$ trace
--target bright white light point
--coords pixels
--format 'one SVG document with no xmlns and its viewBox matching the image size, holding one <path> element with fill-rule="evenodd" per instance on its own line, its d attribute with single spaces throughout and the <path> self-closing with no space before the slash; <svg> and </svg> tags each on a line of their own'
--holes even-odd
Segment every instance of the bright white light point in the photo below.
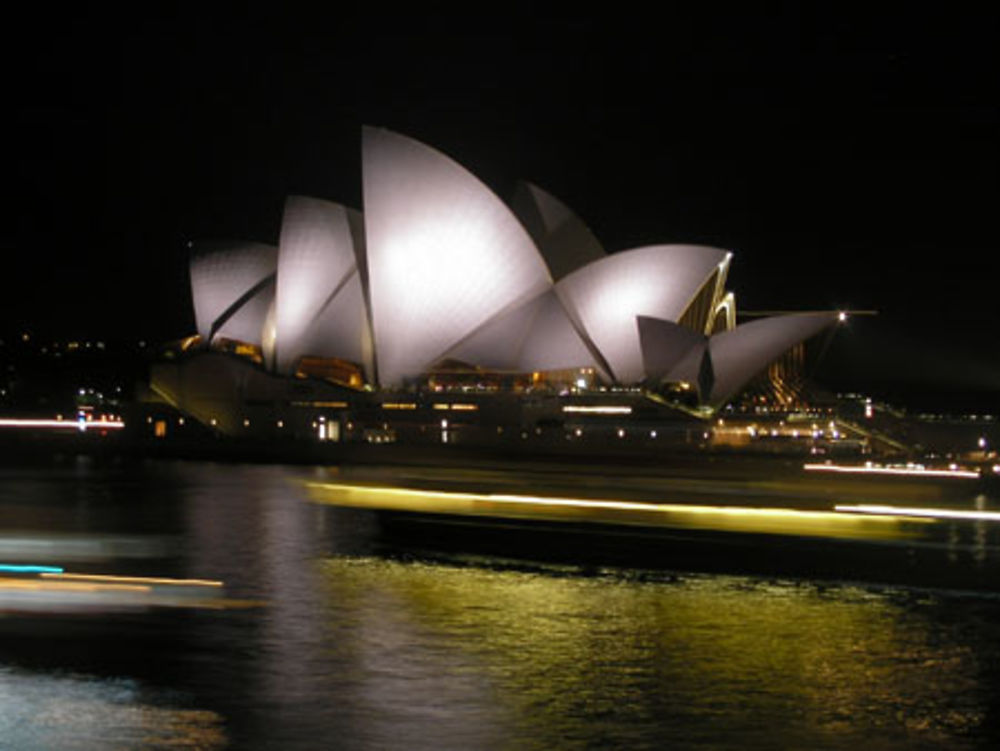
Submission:
<svg viewBox="0 0 1000 751">
<path fill-rule="evenodd" d="M 841 322 L 845 322 L 847 319 L 847 313 L 843 311 L 842 311 L 838 313 L 838 321 Z"/>
</svg>

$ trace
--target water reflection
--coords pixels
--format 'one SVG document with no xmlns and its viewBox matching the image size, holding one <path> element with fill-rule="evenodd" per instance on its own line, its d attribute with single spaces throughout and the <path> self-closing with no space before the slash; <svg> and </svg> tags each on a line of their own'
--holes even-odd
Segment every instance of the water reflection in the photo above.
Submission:
<svg viewBox="0 0 1000 751">
<path fill-rule="evenodd" d="M 929 617 L 944 604 L 844 587 L 827 588 L 727 577 L 689 578 L 678 581 L 630 581 L 619 576 L 581 577 L 363 559 L 330 559 L 321 564 L 332 623 L 342 624 L 334 648 L 350 655 L 374 720 L 388 724 L 375 737 L 426 729 L 421 722 L 430 713 L 442 722 L 475 729 L 475 746 L 502 737 L 511 747 L 532 748 L 602 745 L 633 748 L 672 745 L 850 746 L 854 741 L 941 742 L 958 740 L 980 727 L 989 708 L 983 704 L 978 678 L 980 658 L 955 629 L 943 628 Z M 343 634 L 345 615 L 354 625 Z"/>
<path fill-rule="evenodd" d="M 372 513 L 310 504 L 302 480 L 331 480 L 322 470 L 183 463 L 153 463 L 129 468 L 76 467 L 49 472 L 0 469 L 0 506 L 7 529 L 19 539 L 59 534 L 87 540 L 151 536 L 172 541 L 163 558 L 118 558 L 119 572 L 219 579 L 234 597 L 267 601 L 260 610 L 176 612 L 111 621 L 43 619 L 42 625 L 0 618 L 0 748 L 178 748 L 296 749 L 718 748 L 889 748 L 985 746 L 1000 739 L 996 707 L 1000 705 L 1000 598 L 910 589 L 751 577 L 549 566 L 452 555 L 414 558 L 384 535 Z M 984 579 L 996 565 L 997 524 L 935 521 L 921 525 L 937 534 L 924 549 L 894 538 L 885 545 L 901 557 L 918 549 L 914 580 L 952 553 L 966 568 L 982 550 Z M 824 549 L 853 556 L 868 543 Z M 991 501 L 965 498 L 965 508 L 991 509 Z"/>
<path fill-rule="evenodd" d="M 225 748 L 227 741 L 221 717 L 214 712 L 170 706 L 169 698 L 141 688 L 133 681 L 126 679 L 100 679 L 83 675 L 47 675 L 0 667 L 0 747 L 22 751 L 48 751 L 52 749 L 101 749 L 112 751 L 140 748 L 178 748 L 208 751 Z"/>
</svg>

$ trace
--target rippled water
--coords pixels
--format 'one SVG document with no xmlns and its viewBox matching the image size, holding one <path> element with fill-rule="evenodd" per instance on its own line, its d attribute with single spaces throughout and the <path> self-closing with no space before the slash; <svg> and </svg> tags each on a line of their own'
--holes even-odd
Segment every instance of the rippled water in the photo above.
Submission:
<svg viewBox="0 0 1000 751">
<path fill-rule="evenodd" d="M 0 531 L 5 535 L 118 535 L 150 541 L 150 556 L 69 562 L 66 568 L 223 579 L 231 596 L 265 600 L 258 609 L 84 619 L 0 617 L 0 749 L 415 748 L 887 748 L 990 747 L 1000 740 L 1000 600 L 993 596 L 867 585 L 616 569 L 599 571 L 468 558 L 412 559 L 382 544 L 372 516 L 310 505 L 298 480 L 325 474 L 320 470 L 171 463 L 99 467 L 81 461 L 0 471 Z"/>
</svg>

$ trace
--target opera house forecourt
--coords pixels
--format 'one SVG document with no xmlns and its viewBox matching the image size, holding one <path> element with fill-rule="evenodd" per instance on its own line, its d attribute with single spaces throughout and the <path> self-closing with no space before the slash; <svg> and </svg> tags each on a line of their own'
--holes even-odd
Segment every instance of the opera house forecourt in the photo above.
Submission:
<svg viewBox="0 0 1000 751">
<path fill-rule="evenodd" d="M 567 439 L 605 429 L 620 438 L 640 424 L 648 437 L 673 429 L 684 435 L 696 434 L 768 366 L 839 319 L 838 311 L 775 315 L 737 325 L 736 299 L 725 286 L 732 253 L 717 248 L 678 244 L 650 245 L 608 253 L 586 225 L 557 199 L 536 186 L 522 182 L 508 205 L 463 167 L 432 147 L 390 130 L 366 126 L 362 136 L 362 211 L 317 198 L 288 197 L 277 247 L 254 242 L 191 246 L 190 277 L 197 334 L 176 344 L 152 369 L 151 390 L 155 398 L 221 435 L 379 443 L 419 440 L 447 443 L 522 438 L 556 432 Z"/>
</svg>

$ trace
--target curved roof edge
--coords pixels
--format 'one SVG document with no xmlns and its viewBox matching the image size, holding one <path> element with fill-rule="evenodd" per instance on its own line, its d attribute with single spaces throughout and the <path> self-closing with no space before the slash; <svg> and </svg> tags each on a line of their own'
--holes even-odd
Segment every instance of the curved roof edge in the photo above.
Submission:
<svg viewBox="0 0 1000 751">
<path fill-rule="evenodd" d="M 286 201 L 281 231 L 276 294 L 276 367 L 279 372 L 289 372 L 299 357 L 306 352 L 309 342 L 322 338 L 322 332 L 314 331 L 320 318 L 358 269 L 358 256 L 362 252 L 356 245 L 350 217 L 351 210 L 338 203 L 302 196 L 290 196 Z M 353 352 L 358 348 L 353 339 L 344 345 Z M 335 349 L 339 342 L 331 342 L 330 346 Z M 358 342 L 363 333 L 358 332 Z"/>
<path fill-rule="evenodd" d="M 197 330 L 206 345 L 225 322 L 236 314 L 240 307 L 254 297 L 261 286 L 273 279 L 276 272 L 278 251 L 276 247 L 254 242 L 218 242 L 192 244 L 193 251 L 188 265 Z"/>
<path fill-rule="evenodd" d="M 416 140 L 389 130 L 364 126 L 362 152 L 365 242 L 372 322 L 379 378 L 382 385 L 397 385 L 425 371 L 440 356 L 480 326 L 515 303 L 533 297 L 551 286 L 549 270 L 531 237 L 508 207 L 474 175 L 444 154 Z"/>
<path fill-rule="evenodd" d="M 670 321 L 644 316 L 637 316 L 636 321 L 646 379 L 650 381 L 660 381 L 694 348 L 706 341 L 706 337 L 686 327 Z"/>
<path fill-rule="evenodd" d="M 556 284 L 556 289 L 570 315 L 607 362 L 615 380 L 622 383 L 638 383 L 645 375 L 636 317 L 643 316 L 677 322 L 704 284 L 730 256 L 728 251 L 706 246 L 672 244 L 646 246 L 615 253 L 573 272 Z"/>
<path fill-rule="evenodd" d="M 539 248 L 554 280 L 561 279 L 573 271 L 606 256 L 606 251 L 592 231 L 572 210 L 556 197 L 536 185 L 526 181 L 519 181 L 516 187 L 510 203 L 511 208 L 525 227 Z"/>
<path fill-rule="evenodd" d="M 829 312 L 792 314 L 762 319 L 740 325 L 731 331 L 724 332 L 709 338 L 709 348 L 714 375 L 714 380 L 709 401 L 714 408 L 720 407 L 739 392 L 755 375 L 790 348 L 808 339 L 839 320 L 839 312 Z"/>
</svg>

